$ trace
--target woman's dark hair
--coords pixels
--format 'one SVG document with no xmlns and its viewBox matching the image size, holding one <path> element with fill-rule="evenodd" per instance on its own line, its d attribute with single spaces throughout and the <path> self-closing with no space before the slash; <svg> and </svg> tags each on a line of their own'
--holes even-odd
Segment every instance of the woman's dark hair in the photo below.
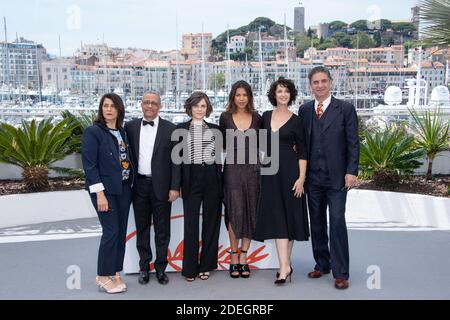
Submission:
<svg viewBox="0 0 450 320">
<path fill-rule="evenodd" d="M 187 114 L 191 117 L 192 117 L 192 107 L 196 105 L 204 99 L 207 105 L 206 117 L 210 117 L 209 116 L 213 110 L 212 107 L 209 97 L 204 93 L 199 91 L 191 94 L 191 95 L 185 102 L 184 106 Z"/>
<path fill-rule="evenodd" d="M 246 111 L 250 113 L 256 112 L 255 111 L 253 93 L 251 87 L 247 82 L 243 80 L 239 80 L 233 84 L 230 92 L 228 98 L 228 103 L 226 108 L 226 112 L 231 114 L 236 112 L 237 110 L 237 106 L 234 101 L 236 95 L 237 89 L 242 88 L 245 90 L 248 98 L 248 102 L 246 107 Z"/>
<path fill-rule="evenodd" d="M 279 77 L 279 79 L 271 84 L 269 91 L 267 95 L 270 103 L 274 106 L 278 105 L 277 104 L 276 99 L 276 92 L 277 86 L 281 86 L 287 88 L 290 94 L 290 99 L 288 103 L 289 107 L 296 99 L 298 92 L 293 81 L 288 79 L 286 79 L 283 77 Z"/>
<path fill-rule="evenodd" d="M 114 93 L 108 93 L 104 95 L 103 95 L 101 99 L 100 100 L 98 112 L 97 117 L 95 121 L 97 123 L 101 123 L 106 126 L 106 122 L 103 113 L 102 107 L 105 99 L 107 98 L 111 99 L 114 105 L 114 106 L 118 113 L 118 115 L 116 123 L 116 128 L 122 127 L 124 119 L 125 113 L 125 108 L 122 100 L 119 95 L 118 95 Z"/>
</svg>

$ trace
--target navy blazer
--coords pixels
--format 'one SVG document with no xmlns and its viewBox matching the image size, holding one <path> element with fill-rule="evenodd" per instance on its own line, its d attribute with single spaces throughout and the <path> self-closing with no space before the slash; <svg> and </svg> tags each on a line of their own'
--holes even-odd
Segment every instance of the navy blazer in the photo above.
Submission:
<svg viewBox="0 0 450 320">
<path fill-rule="evenodd" d="M 191 174 L 191 170 L 192 166 L 189 164 L 184 163 L 176 166 L 179 171 L 179 175 L 181 179 L 179 181 L 182 193 L 182 197 L 184 198 L 188 197 L 190 192 L 190 188 L 192 184 Z M 219 187 L 219 197 L 222 198 L 223 196 L 223 189 L 222 182 L 223 184 L 222 171 L 222 163 L 215 163 L 216 171 L 217 182 Z M 188 121 L 177 125 L 177 129 L 183 129 L 189 131 L 190 124 L 192 119 Z M 209 123 L 204 121 L 207 126 L 211 129 L 215 129 L 221 132 L 219 126 L 215 124 Z M 184 142 L 182 136 L 176 144 Z M 183 157 L 183 153 L 181 150 L 179 156 Z"/>
<path fill-rule="evenodd" d="M 107 127 L 100 123 L 96 123 L 85 129 L 82 136 L 82 146 L 81 150 L 83 167 L 86 180 L 85 187 L 89 192 L 89 187 L 96 184 L 101 183 L 105 189 L 104 192 L 113 195 L 121 195 L 123 186 L 122 175 L 122 168 L 120 162 L 119 150 L 117 138 L 112 135 Z M 119 128 L 122 137 L 127 146 L 127 151 L 130 162 L 130 181 L 133 182 L 134 174 L 134 170 L 129 153 L 129 144 L 124 130 Z"/>
<path fill-rule="evenodd" d="M 351 104 L 333 97 L 326 111 L 328 115 L 323 119 L 324 123 L 322 128 L 321 137 L 323 145 L 323 149 L 326 155 L 329 174 L 333 188 L 340 189 L 345 185 L 345 174 L 358 175 L 359 155 L 359 149 L 358 120 L 355 107 Z M 298 114 L 302 121 L 305 132 L 307 150 L 308 152 L 308 169 L 310 164 L 310 154 L 311 136 L 313 116 L 315 116 L 315 99 L 299 107 Z"/>
</svg>

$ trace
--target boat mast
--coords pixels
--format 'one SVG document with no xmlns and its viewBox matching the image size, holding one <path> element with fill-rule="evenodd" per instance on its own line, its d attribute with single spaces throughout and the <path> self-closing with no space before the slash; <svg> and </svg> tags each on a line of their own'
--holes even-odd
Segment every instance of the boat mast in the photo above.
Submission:
<svg viewBox="0 0 450 320">
<path fill-rule="evenodd" d="M 202 57 L 202 91 L 205 92 L 206 90 L 206 77 L 205 62 L 204 37 L 204 25 L 202 22 L 202 30 L 201 39 Z"/>
<path fill-rule="evenodd" d="M 231 80 L 230 59 L 230 43 L 229 30 L 229 26 L 227 23 L 227 55 L 226 74 L 226 82 L 227 87 L 226 89 L 228 93 L 231 89 Z"/>
<path fill-rule="evenodd" d="M 285 58 L 286 72 L 286 76 L 289 80 L 290 77 L 289 68 L 288 49 L 287 35 L 286 18 L 286 13 L 284 13 L 284 31 L 285 49 Z"/>
<path fill-rule="evenodd" d="M 263 27 L 264 26 L 260 26 L 259 29 L 259 52 L 260 72 L 260 97 L 261 101 L 260 102 L 260 106 L 264 105 L 263 104 L 263 99 L 265 91 L 264 89 L 265 85 L 263 65 L 262 45 L 261 34 L 261 30 Z"/>
<path fill-rule="evenodd" d="M 357 53 L 356 58 L 356 62 L 355 81 L 355 85 L 356 91 L 354 94 L 354 105 L 357 110 L 358 106 L 357 105 L 358 101 L 358 97 L 359 85 L 358 81 L 359 69 L 359 34 L 358 32 L 356 36 L 357 38 L 357 44 L 356 53 Z"/>
<path fill-rule="evenodd" d="M 176 16 L 176 93 L 175 91 L 176 97 L 176 110 L 179 110 L 180 100 L 180 79 L 179 60 L 179 54 L 178 49 L 179 51 L 178 42 L 178 16 Z"/>
<path fill-rule="evenodd" d="M 4 23 L 4 34 L 5 40 L 4 44 L 5 50 L 5 72 L 4 81 L 8 86 L 9 88 L 10 82 L 10 76 L 9 72 L 10 72 L 9 53 L 9 47 L 7 39 L 7 32 L 6 17 L 3 17 Z"/>
<path fill-rule="evenodd" d="M 420 104 L 421 83 L 421 74 L 422 54 L 422 45 L 420 45 L 418 49 L 419 49 L 417 65 L 416 84 L 415 98 L 414 107 L 418 107 Z M 418 33 L 419 43 L 421 38 L 420 33 L 420 22 L 419 20 L 418 29 Z"/>
</svg>

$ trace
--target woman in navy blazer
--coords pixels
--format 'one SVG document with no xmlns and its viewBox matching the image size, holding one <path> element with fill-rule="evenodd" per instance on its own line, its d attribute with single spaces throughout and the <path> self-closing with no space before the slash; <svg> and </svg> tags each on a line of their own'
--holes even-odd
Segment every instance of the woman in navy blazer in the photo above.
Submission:
<svg viewBox="0 0 450 320">
<path fill-rule="evenodd" d="M 129 150 L 129 145 L 122 125 L 125 111 L 124 105 L 120 97 L 112 92 L 103 96 L 100 101 L 97 118 L 92 126 L 88 127 L 84 132 L 82 138 L 82 159 L 86 180 L 86 188 L 89 192 L 93 205 L 97 212 L 103 231 L 99 248 L 97 274 L 96 282 L 100 289 L 108 293 L 117 293 L 126 291 L 126 286 L 119 274 L 123 267 L 128 217 L 131 200 L 131 187 L 133 179 L 133 170 Z"/>
</svg>

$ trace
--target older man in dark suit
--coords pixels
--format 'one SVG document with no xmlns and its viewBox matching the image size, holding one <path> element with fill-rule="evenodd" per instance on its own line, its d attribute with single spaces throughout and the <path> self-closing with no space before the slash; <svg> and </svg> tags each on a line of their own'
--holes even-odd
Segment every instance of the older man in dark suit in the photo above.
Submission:
<svg viewBox="0 0 450 320">
<path fill-rule="evenodd" d="M 167 255 L 170 238 L 170 226 L 171 204 L 179 195 L 179 174 L 171 160 L 172 142 L 170 137 L 176 126 L 170 122 L 159 117 L 159 111 L 161 107 L 161 100 L 159 95 L 153 92 L 149 92 L 143 95 L 141 106 L 143 113 L 143 118 L 135 119 L 126 124 L 125 129 L 130 143 L 132 162 L 136 167 L 137 177 L 133 190 L 133 203 L 137 234 L 137 248 L 140 258 L 140 268 L 139 283 L 146 284 L 149 280 L 149 266 L 152 259 L 152 252 L 150 246 L 150 229 L 152 222 L 154 226 L 156 254 L 155 267 L 157 280 L 161 284 L 167 284 L 169 280 L 165 272 L 167 264 Z"/>
<path fill-rule="evenodd" d="M 305 132 L 308 155 L 308 164 L 306 186 L 310 219 L 313 253 L 316 265 L 313 271 L 307 275 L 311 278 L 318 278 L 332 271 L 337 289 L 346 289 L 349 285 L 349 254 L 347 230 L 345 216 L 345 210 L 347 191 L 355 185 L 358 173 L 359 151 L 358 122 L 355 107 L 349 103 L 335 98 L 331 94 L 332 80 L 329 70 L 324 67 L 317 67 L 311 70 L 309 77 L 310 87 L 316 99 L 301 106 L 299 110 L 299 115 L 302 120 Z M 329 210 L 330 229 L 329 240 L 327 229 L 327 206 Z"/>
</svg>

